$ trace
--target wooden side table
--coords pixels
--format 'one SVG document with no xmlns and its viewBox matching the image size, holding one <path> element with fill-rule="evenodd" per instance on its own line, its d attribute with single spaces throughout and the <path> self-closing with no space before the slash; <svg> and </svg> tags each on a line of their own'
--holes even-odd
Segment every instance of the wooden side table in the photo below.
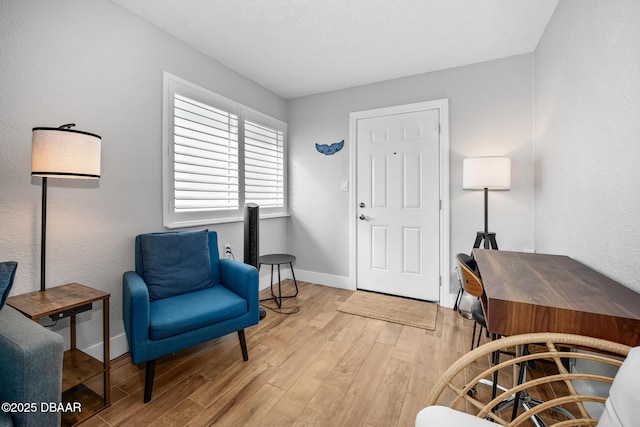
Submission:
<svg viewBox="0 0 640 427">
<path fill-rule="evenodd" d="M 38 322 L 43 318 L 48 316 L 55 320 L 70 316 L 70 344 L 71 348 L 64 353 L 62 387 L 62 404 L 77 402 L 81 403 L 82 412 L 62 412 L 62 426 L 74 425 L 88 418 L 110 405 L 109 312 L 109 294 L 78 283 L 71 283 L 65 285 L 49 288 L 43 292 L 38 291 L 11 297 L 7 299 L 7 304 L 18 310 L 31 319 Z M 93 309 L 93 302 L 102 301 L 103 309 L 103 343 L 104 351 L 102 363 L 98 360 L 76 348 L 76 314 Z M 101 396 L 83 383 L 100 375 L 103 375 L 103 395 Z"/>
</svg>

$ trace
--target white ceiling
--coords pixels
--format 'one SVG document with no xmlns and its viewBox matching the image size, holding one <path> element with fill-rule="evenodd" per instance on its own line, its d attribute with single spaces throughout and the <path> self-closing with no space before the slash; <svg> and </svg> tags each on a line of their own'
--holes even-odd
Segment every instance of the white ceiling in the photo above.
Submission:
<svg viewBox="0 0 640 427">
<path fill-rule="evenodd" d="M 541 36 L 559 0 L 112 0 L 120 5 L 202 52 L 286 99 L 480 62 L 534 51 Z"/>
</svg>

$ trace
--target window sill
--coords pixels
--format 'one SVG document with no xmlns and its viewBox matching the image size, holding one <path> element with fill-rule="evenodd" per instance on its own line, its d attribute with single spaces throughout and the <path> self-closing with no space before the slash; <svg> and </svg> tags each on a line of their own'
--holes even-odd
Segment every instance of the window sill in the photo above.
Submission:
<svg viewBox="0 0 640 427">
<path fill-rule="evenodd" d="M 208 225 L 212 225 L 221 224 L 243 222 L 245 217 L 230 217 L 228 218 L 224 218 L 201 220 L 187 221 L 175 222 L 167 224 L 164 224 L 164 228 L 169 229 L 174 229 L 189 228 Z M 291 217 L 290 213 L 281 213 L 277 214 L 260 214 L 260 220 L 269 219 L 282 218 Z"/>
</svg>

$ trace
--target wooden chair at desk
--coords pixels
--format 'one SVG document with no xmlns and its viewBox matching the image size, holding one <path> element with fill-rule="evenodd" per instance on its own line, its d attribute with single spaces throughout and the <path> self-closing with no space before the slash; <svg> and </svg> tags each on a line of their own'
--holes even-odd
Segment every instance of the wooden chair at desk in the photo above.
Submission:
<svg viewBox="0 0 640 427">
<path fill-rule="evenodd" d="M 465 292 L 477 298 L 472 304 L 470 309 L 471 319 L 474 320 L 474 325 L 471 343 L 471 350 L 474 350 L 474 342 L 476 342 L 476 331 L 478 324 L 480 327 L 477 337 L 476 347 L 480 345 L 480 340 L 483 330 L 487 329 L 486 317 L 484 311 L 481 300 L 484 296 L 484 289 L 481 280 L 477 274 L 477 267 L 474 259 L 468 255 L 460 253 L 456 255 L 456 260 L 458 267 L 459 277 L 461 288 Z M 491 340 L 496 338 L 496 334 L 491 334 Z"/>
<path fill-rule="evenodd" d="M 460 277 L 462 289 L 467 293 L 477 298 L 471 308 L 471 315 L 474 322 L 474 327 L 472 337 L 471 349 L 473 351 L 477 325 L 481 326 L 478 332 L 476 348 L 480 345 L 480 339 L 484 329 L 490 334 L 491 341 L 495 340 L 498 336 L 488 331 L 487 326 L 486 318 L 482 304 L 482 299 L 484 296 L 484 289 L 480 278 L 476 273 L 475 259 L 463 253 L 461 253 L 456 256 Z M 498 373 L 496 370 L 492 380 L 483 379 L 480 383 L 492 388 L 492 396 L 496 396 L 498 388 L 503 391 L 506 390 L 498 384 Z M 491 363 L 496 366 L 499 362 L 500 352 L 496 352 L 492 354 Z M 476 389 L 471 390 L 475 393 Z"/>
</svg>

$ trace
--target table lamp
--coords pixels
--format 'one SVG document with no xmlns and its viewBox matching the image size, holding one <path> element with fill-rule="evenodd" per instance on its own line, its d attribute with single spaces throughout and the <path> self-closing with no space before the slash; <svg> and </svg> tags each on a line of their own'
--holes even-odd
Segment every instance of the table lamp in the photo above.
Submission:
<svg viewBox="0 0 640 427">
<path fill-rule="evenodd" d="M 479 248 L 484 239 L 484 249 L 498 249 L 495 237 L 495 233 L 488 231 L 488 190 L 510 190 L 511 186 L 511 162 L 510 158 L 504 157 L 476 157 L 463 159 L 463 190 L 484 190 L 484 231 L 477 233 L 474 248 Z"/>
<path fill-rule="evenodd" d="M 32 162 L 31 175 L 42 177 L 42 209 L 41 232 L 41 264 L 40 291 L 45 291 L 46 287 L 45 277 L 46 255 L 46 224 L 47 202 L 47 178 L 96 179 L 100 178 L 101 137 L 91 133 L 70 129 L 76 124 L 66 124 L 57 128 L 43 127 L 37 127 L 32 129 Z"/>
</svg>

